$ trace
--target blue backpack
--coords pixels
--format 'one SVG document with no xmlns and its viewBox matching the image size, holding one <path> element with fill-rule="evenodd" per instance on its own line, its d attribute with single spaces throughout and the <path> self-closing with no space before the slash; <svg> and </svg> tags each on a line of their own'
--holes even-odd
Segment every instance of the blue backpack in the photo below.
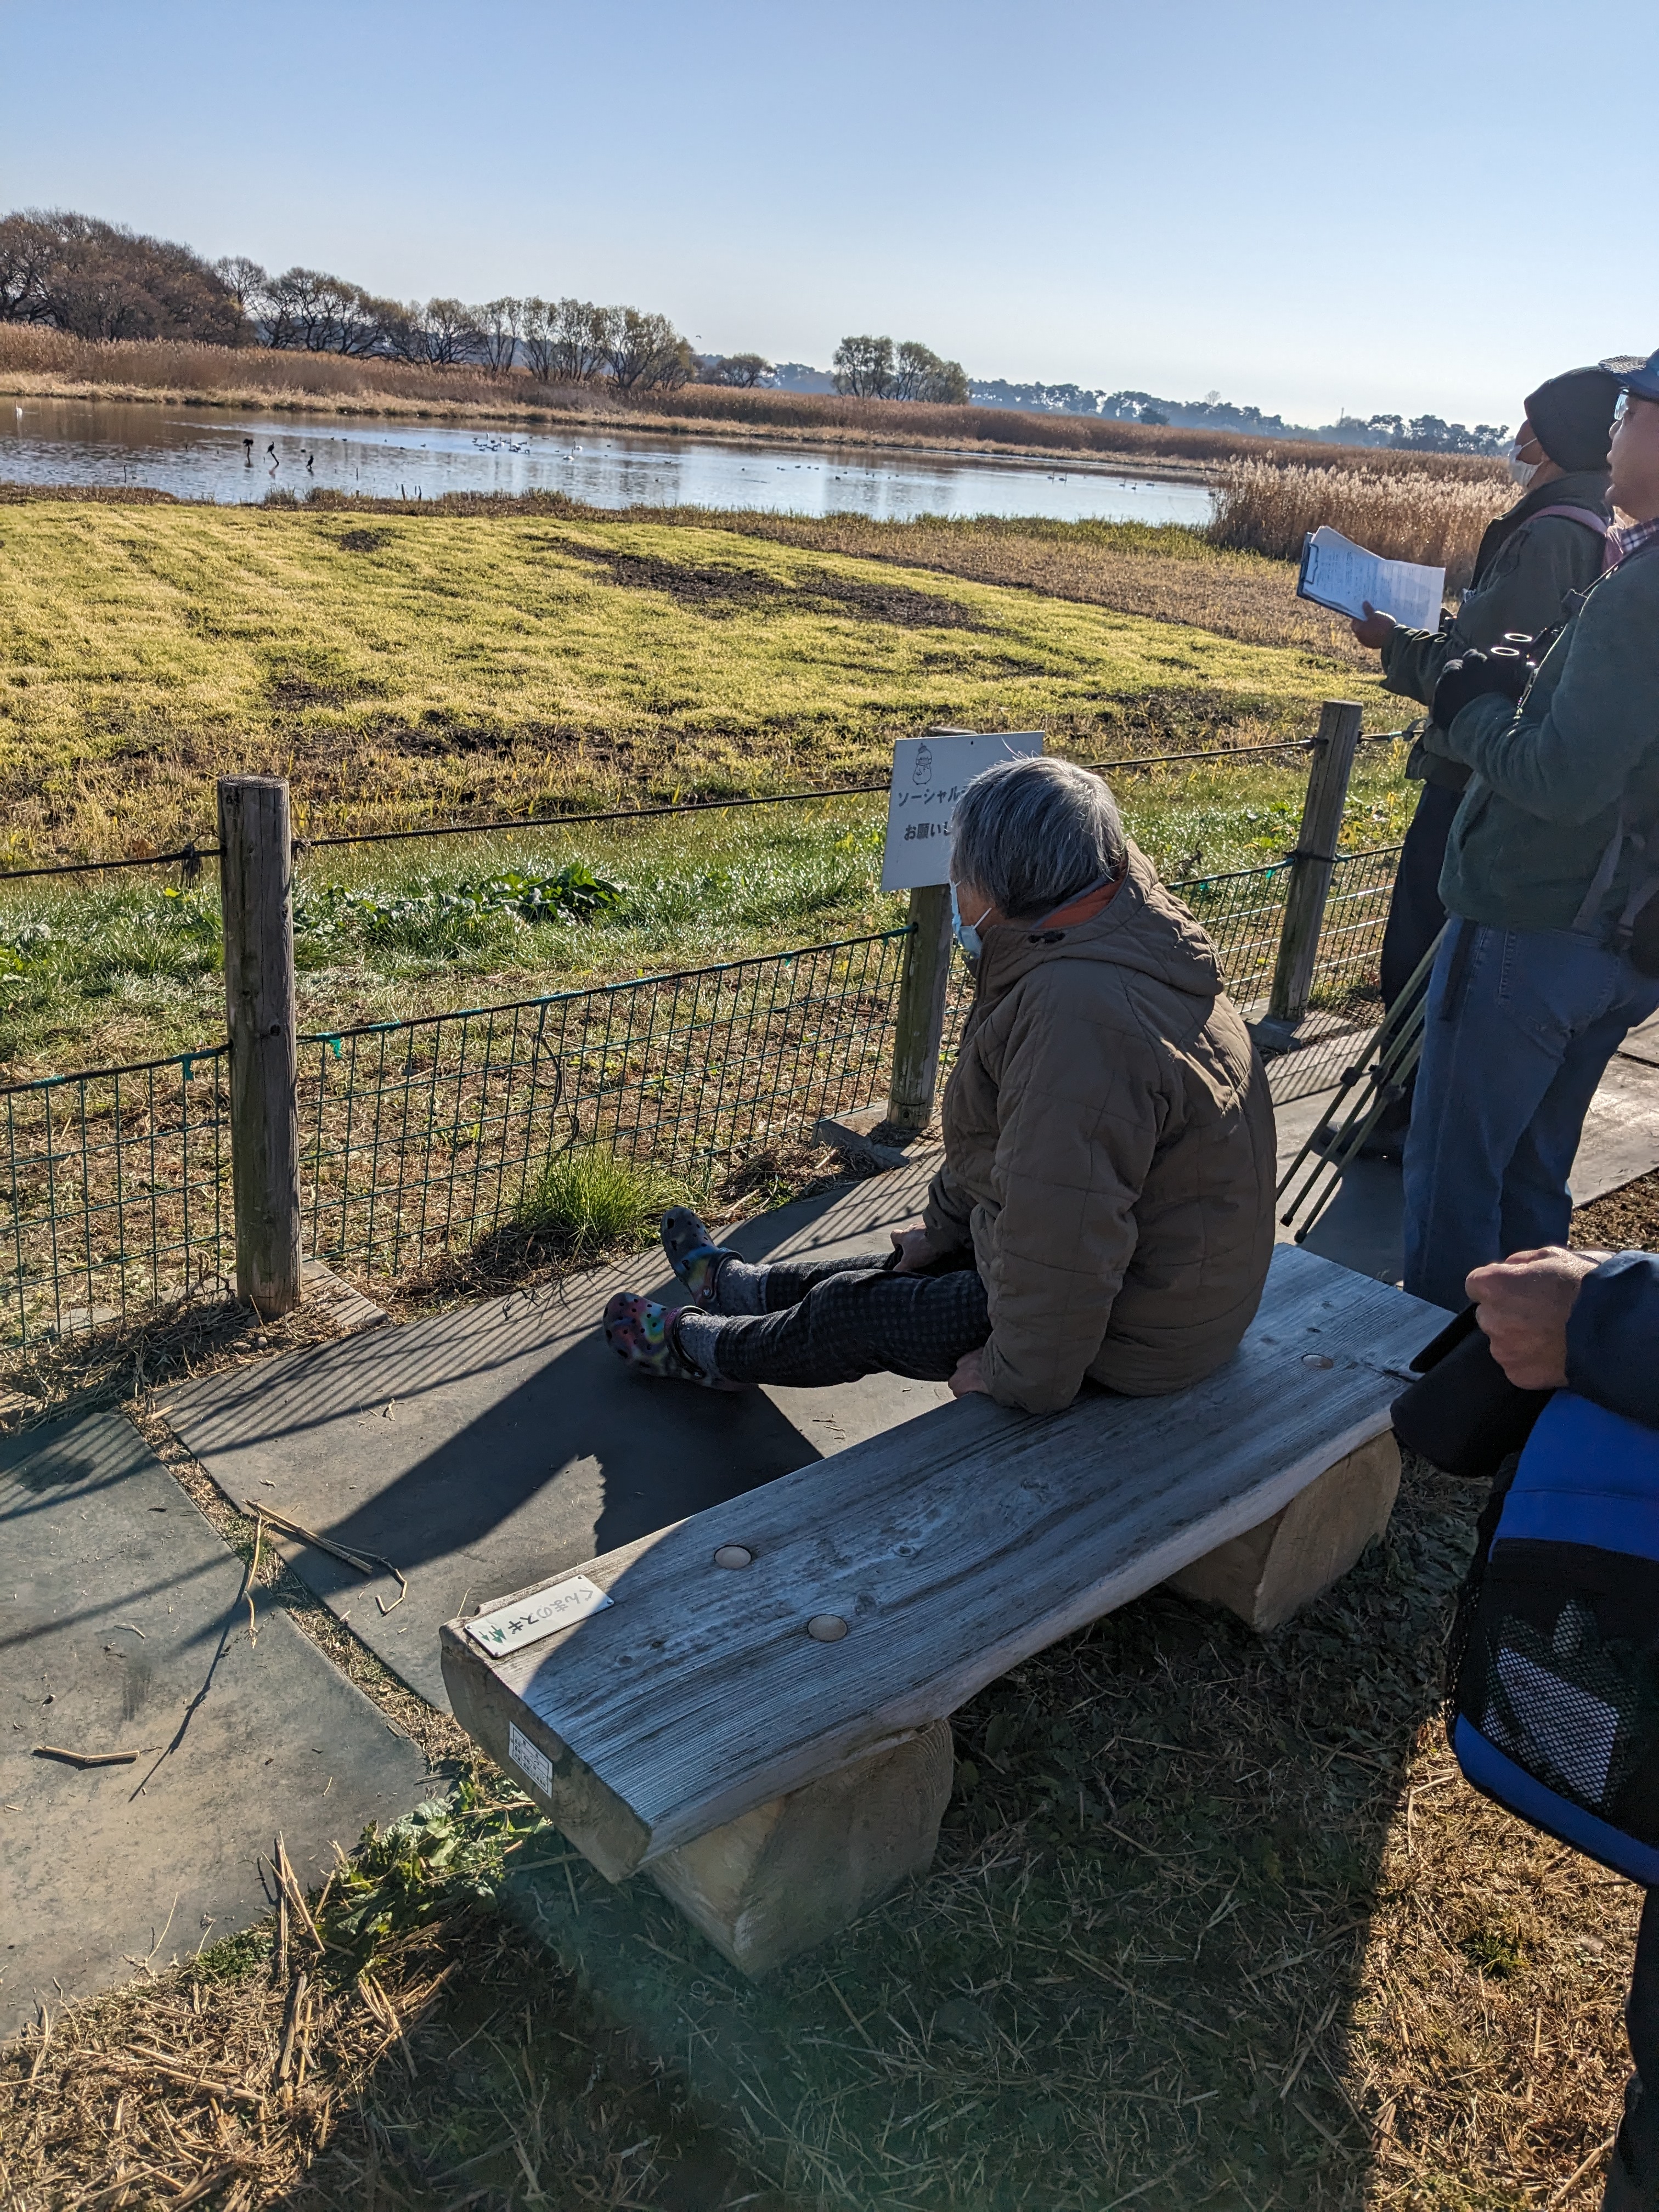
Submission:
<svg viewBox="0 0 1659 2212">
<path fill-rule="evenodd" d="M 1448 1660 L 1447 1735 L 1466 1779 L 1524 1820 L 1638 1883 L 1659 1887 L 1659 1434 L 1563 1389 L 1543 1408 L 1519 1457 L 1498 1477 L 1482 1517 L 1475 1557 L 1460 1597 Z"/>
</svg>

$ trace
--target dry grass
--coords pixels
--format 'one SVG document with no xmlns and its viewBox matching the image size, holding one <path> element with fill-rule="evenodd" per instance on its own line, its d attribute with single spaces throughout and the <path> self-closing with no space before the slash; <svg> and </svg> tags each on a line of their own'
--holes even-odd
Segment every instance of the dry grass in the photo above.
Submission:
<svg viewBox="0 0 1659 2212">
<path fill-rule="evenodd" d="M 84 342 L 55 331 L 0 325 L 0 391 L 32 395 L 404 416 L 604 423 L 614 428 L 650 428 L 660 435 L 752 438 L 758 430 L 769 442 L 1021 453 L 1060 453 L 1166 477 L 1208 477 L 1219 461 L 1269 455 L 1314 468 L 1352 466 L 1359 456 L 1381 473 L 1401 468 L 1471 480 L 1502 471 L 1498 463 L 1464 457 L 1395 454 L 1295 441 L 1275 443 L 1231 433 L 1154 427 L 998 408 L 943 406 L 702 386 L 625 397 L 602 388 L 543 386 L 522 371 L 419 368 L 381 361 L 154 341 Z"/>
<path fill-rule="evenodd" d="M 287 774 L 304 830 L 393 826 L 672 794 L 787 788 L 868 775 L 898 736 L 933 722 L 1049 730 L 1051 741 L 1108 749 L 1127 724 L 1263 716 L 1304 727 L 1333 681 L 1393 719 L 1391 702 L 1348 662 L 1105 608 L 700 527 L 537 511 L 438 514 L 61 502 L 20 502 L 0 530 L 0 772 L 9 861 L 40 848 L 94 852 L 210 836 L 211 776 L 230 771 Z"/>
<path fill-rule="evenodd" d="M 1217 545 L 1286 560 L 1299 559 L 1305 533 L 1327 524 L 1382 556 L 1446 568 L 1448 589 L 1458 592 L 1468 582 L 1482 533 L 1490 522 L 1515 500 L 1514 489 L 1499 476 L 1462 481 L 1420 471 L 1380 473 L 1369 466 L 1334 471 L 1249 461 L 1230 466 L 1222 472 L 1217 513 L 1209 534 Z"/>
<path fill-rule="evenodd" d="M 112 2208 L 201 2203 L 228 2212 L 280 2204 L 289 2212 L 396 2212 L 403 2207 L 596 2207 L 603 2212 L 713 2212 L 729 2201 L 787 2212 L 780 2199 L 755 2184 L 672 2080 L 595 2013 L 575 1979 L 532 1948 L 494 1905 L 503 1865 L 532 1859 L 550 1869 L 572 1856 L 517 1794 L 488 1780 L 462 1784 L 462 1822 L 437 1808 L 369 1844 L 312 1905 L 317 1942 L 298 1907 L 149 1983 L 73 2008 L 0 2055 L 0 2200 L 13 2212 L 98 2203 Z"/>
<path fill-rule="evenodd" d="M 884 521 L 848 514 L 812 518 L 755 513 L 662 509 L 653 519 L 702 522 L 774 542 L 937 572 L 1195 627 L 1253 644 L 1289 647 L 1375 673 L 1376 656 L 1357 646 L 1347 622 L 1295 597 L 1295 572 L 1279 560 L 1225 550 L 1186 527 L 986 517 Z"/>
</svg>

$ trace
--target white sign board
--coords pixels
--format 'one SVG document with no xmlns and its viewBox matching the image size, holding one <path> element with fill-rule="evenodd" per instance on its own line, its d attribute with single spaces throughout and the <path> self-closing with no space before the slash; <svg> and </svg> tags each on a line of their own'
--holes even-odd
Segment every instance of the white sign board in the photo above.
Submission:
<svg viewBox="0 0 1659 2212">
<path fill-rule="evenodd" d="M 531 1596 L 483 1613 L 464 1623 L 466 1633 L 491 1656 L 501 1656 L 553 1634 L 612 1605 L 613 1601 L 585 1577 L 579 1574 Z"/>
<path fill-rule="evenodd" d="M 950 816 L 970 780 L 983 769 L 1006 758 L 1041 756 L 1045 744 L 1042 732 L 984 734 L 935 731 L 921 738 L 898 740 L 895 746 L 887 830 L 880 888 L 885 891 L 946 884 L 950 879 Z"/>
</svg>

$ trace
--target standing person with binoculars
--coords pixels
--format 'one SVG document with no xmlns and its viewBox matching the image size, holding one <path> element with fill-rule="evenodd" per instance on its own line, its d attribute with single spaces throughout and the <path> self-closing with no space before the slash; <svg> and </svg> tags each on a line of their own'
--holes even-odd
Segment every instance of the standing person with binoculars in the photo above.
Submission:
<svg viewBox="0 0 1659 2212">
<path fill-rule="evenodd" d="M 1474 650 L 1445 664 L 1435 690 L 1426 750 L 1472 772 L 1450 830 L 1439 890 L 1451 921 L 1429 985 L 1422 1057 L 1405 1156 L 1405 1287 L 1454 1311 L 1463 1305 L 1466 1275 L 1507 1253 L 1565 1243 L 1571 1208 L 1567 1181 L 1591 1097 L 1622 1038 L 1659 1005 L 1659 356 L 1602 363 L 1620 391 L 1611 452 L 1611 495 L 1624 520 L 1607 539 L 1611 566 L 1569 604 L 1569 617 L 1516 701 L 1529 664 Z"/>
<path fill-rule="evenodd" d="M 1572 370 L 1547 380 L 1526 398 L 1524 418 L 1510 448 L 1510 471 L 1525 495 L 1486 531 L 1457 615 L 1436 631 L 1415 630 L 1370 609 L 1352 626 L 1358 642 L 1381 653 L 1385 689 L 1429 706 L 1445 665 L 1472 648 L 1491 648 L 1510 633 L 1531 637 L 1559 620 L 1566 595 L 1589 584 L 1601 570 L 1606 529 L 1611 522 L 1607 456 L 1619 384 L 1600 367 Z M 1448 837 L 1471 771 L 1419 739 L 1407 760 L 1407 775 L 1424 787 L 1401 852 L 1382 951 L 1381 978 L 1384 1006 L 1391 1009 L 1447 919 L 1438 887 Z M 1384 1112 L 1363 1149 L 1372 1157 L 1399 1158 L 1411 1109 L 1409 1095 Z"/>
</svg>

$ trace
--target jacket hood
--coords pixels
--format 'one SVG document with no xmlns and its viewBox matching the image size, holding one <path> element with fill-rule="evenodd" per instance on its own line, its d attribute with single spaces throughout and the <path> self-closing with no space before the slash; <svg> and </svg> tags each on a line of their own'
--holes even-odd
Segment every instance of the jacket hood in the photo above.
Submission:
<svg viewBox="0 0 1659 2212">
<path fill-rule="evenodd" d="M 1093 960 L 1130 969 L 1195 997 L 1213 1000 L 1225 988 L 1212 942 L 1195 920 L 1164 885 L 1146 856 L 1130 841 L 1125 878 L 1104 910 L 1065 928 L 1007 921 L 983 931 L 975 994 L 981 1004 L 998 999 L 1031 970 L 1052 960 Z"/>
</svg>

